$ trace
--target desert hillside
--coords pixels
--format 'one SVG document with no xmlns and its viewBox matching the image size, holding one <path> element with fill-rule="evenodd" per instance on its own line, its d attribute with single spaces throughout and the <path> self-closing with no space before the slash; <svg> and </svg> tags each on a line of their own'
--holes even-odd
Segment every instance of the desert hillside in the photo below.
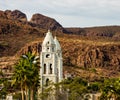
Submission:
<svg viewBox="0 0 120 100">
<path fill-rule="evenodd" d="M 81 36 L 96 37 L 104 37 L 102 38 L 107 37 L 108 37 L 116 41 L 118 40 L 119 42 L 120 38 L 120 26 L 102 26 L 100 27 L 96 27 L 82 28 L 66 28 L 66 32 L 67 31 L 71 34 L 81 35 Z"/>
<path fill-rule="evenodd" d="M 52 29 L 51 30 L 54 36 L 56 35 L 61 44 L 62 48 L 64 65 L 64 69 L 66 72 L 66 70 L 75 75 L 76 75 L 87 78 L 94 78 L 95 79 L 103 77 L 118 77 L 120 73 L 119 74 L 120 68 L 120 26 L 105 26 L 101 27 L 81 28 L 65 28 L 61 25 L 54 19 L 40 14 L 34 14 L 31 19 L 30 21 L 27 21 L 26 15 L 22 12 L 18 10 L 10 11 L 11 10 L 7 10 L 5 11 L 0 11 L 0 68 L 8 68 L 12 67 L 19 57 L 20 56 L 25 53 L 29 51 L 30 51 L 37 54 L 38 55 L 41 50 L 41 44 L 46 33 L 48 29 Z"/>
</svg>

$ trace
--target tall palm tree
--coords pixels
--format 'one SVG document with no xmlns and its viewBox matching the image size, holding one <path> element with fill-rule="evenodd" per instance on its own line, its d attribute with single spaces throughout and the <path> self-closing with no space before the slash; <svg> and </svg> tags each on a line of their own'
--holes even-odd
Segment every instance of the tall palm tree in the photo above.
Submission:
<svg viewBox="0 0 120 100">
<path fill-rule="evenodd" d="M 39 77 L 38 70 L 39 72 L 38 67 L 38 63 L 35 63 L 37 59 L 36 59 L 35 55 L 31 55 L 33 54 L 29 52 L 25 55 L 21 56 L 20 60 L 19 61 L 15 66 L 13 77 L 12 85 L 17 85 L 19 84 L 21 89 L 22 99 L 23 100 L 24 100 L 25 97 L 26 99 L 27 100 L 33 100 L 33 99 L 34 95 L 33 97 L 35 91 L 33 90 L 36 90 L 39 84 L 38 81 L 39 83 Z M 31 97 L 29 96 L 30 94 L 31 96 Z"/>
<path fill-rule="evenodd" d="M 38 63 L 40 63 L 36 60 L 38 60 L 38 57 L 34 57 L 36 56 L 31 54 L 32 53 L 29 53 L 25 56 L 27 56 L 27 60 L 25 60 L 29 63 L 28 66 L 29 64 L 28 68 L 29 72 L 28 70 L 28 77 L 29 81 L 28 82 L 28 86 L 30 93 L 29 92 L 30 96 L 30 100 L 34 100 L 34 95 L 36 94 L 38 86 L 39 86 L 39 67 Z"/>
<path fill-rule="evenodd" d="M 23 59 L 21 58 L 18 63 L 14 66 L 14 71 L 13 78 L 12 85 L 20 85 L 22 97 L 22 100 L 24 100 L 24 89 L 25 85 L 26 77 L 24 73 L 25 72 L 25 68 L 23 67 L 25 67 Z"/>
</svg>

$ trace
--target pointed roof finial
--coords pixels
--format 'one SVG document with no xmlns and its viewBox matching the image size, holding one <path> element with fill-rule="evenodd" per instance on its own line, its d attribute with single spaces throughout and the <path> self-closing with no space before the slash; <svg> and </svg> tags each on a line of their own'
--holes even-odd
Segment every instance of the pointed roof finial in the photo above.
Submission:
<svg viewBox="0 0 120 100">
<path fill-rule="evenodd" d="M 50 32 L 50 29 L 48 29 L 48 32 Z"/>
<path fill-rule="evenodd" d="M 49 41 L 50 44 L 54 44 L 54 40 L 51 32 L 50 31 L 49 29 L 48 32 L 47 32 L 42 45 L 46 45 Z"/>
<path fill-rule="evenodd" d="M 55 39 L 57 39 L 56 35 L 54 38 Z"/>
</svg>

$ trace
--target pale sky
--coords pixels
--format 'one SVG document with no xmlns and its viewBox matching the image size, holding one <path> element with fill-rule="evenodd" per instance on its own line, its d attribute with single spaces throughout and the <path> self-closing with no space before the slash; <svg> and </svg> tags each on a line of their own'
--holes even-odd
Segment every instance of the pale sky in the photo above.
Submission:
<svg viewBox="0 0 120 100">
<path fill-rule="evenodd" d="M 57 21 L 63 26 L 66 27 L 84 27 L 99 26 L 116 25 L 120 25 L 120 0 L 0 0 L 0 10 L 8 10 L 6 9 L 13 10 L 17 9 L 19 10 L 26 14 L 29 20 L 31 18 L 33 14 L 38 13 L 54 18 Z"/>
</svg>

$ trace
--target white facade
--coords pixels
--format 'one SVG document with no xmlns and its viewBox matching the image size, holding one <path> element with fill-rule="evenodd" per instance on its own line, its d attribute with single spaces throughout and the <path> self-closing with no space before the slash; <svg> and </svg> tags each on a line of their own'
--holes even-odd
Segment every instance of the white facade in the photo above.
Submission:
<svg viewBox="0 0 120 100">
<path fill-rule="evenodd" d="M 57 39 L 56 38 L 55 36 L 54 40 L 52 34 L 49 30 L 46 34 L 46 36 L 42 44 L 42 50 L 40 56 L 40 67 L 42 68 L 40 68 L 41 86 L 42 88 L 45 85 L 47 85 L 47 82 L 50 81 L 54 83 L 57 83 L 62 81 L 63 77 L 63 68 L 62 53 L 61 48 L 59 43 Z"/>
</svg>

